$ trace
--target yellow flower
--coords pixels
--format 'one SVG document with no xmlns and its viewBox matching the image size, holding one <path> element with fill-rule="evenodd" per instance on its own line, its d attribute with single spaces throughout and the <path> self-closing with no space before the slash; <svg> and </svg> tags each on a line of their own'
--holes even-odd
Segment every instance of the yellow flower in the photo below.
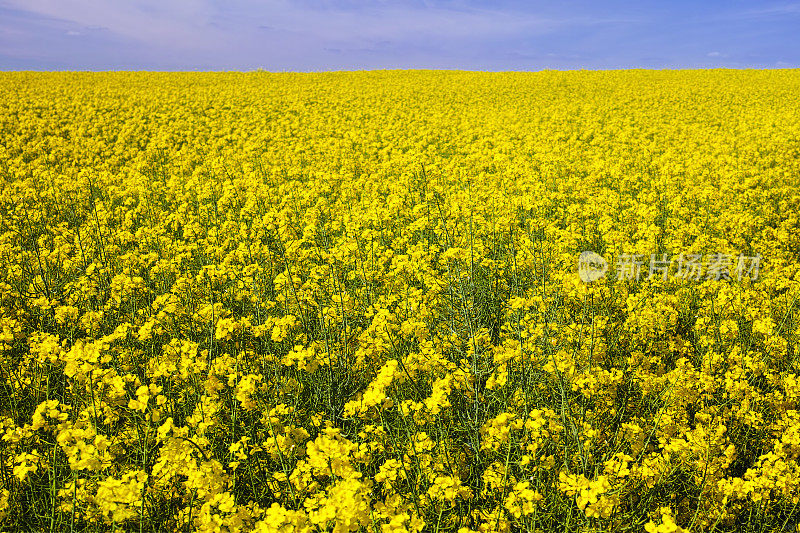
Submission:
<svg viewBox="0 0 800 533">
<path fill-rule="evenodd" d="M 148 478 L 147 474 L 141 471 L 135 471 L 124 474 L 119 478 L 109 477 L 99 483 L 95 498 L 96 504 L 108 522 L 121 522 L 136 517 L 143 502 L 142 493 Z"/>
</svg>

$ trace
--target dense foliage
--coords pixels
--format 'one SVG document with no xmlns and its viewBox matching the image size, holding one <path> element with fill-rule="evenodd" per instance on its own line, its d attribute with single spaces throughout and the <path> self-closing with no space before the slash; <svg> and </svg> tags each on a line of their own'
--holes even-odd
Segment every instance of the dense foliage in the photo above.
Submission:
<svg viewBox="0 0 800 533">
<path fill-rule="evenodd" d="M 800 71 L 718 71 L 501 73 L 400 71 L 314 74 L 0 73 L 0 527 L 7 530 L 358 531 L 787 531 L 800 522 L 800 387 L 798 255 L 800 251 Z M 651 254 L 730 255 L 732 275 L 687 277 L 647 275 Z M 591 285 L 578 278 L 578 255 L 587 249 L 609 259 L 609 273 Z M 644 257 L 640 279 L 615 275 L 618 258 L 631 254 Z M 758 276 L 734 276 L 738 255 L 762 257 Z"/>
</svg>

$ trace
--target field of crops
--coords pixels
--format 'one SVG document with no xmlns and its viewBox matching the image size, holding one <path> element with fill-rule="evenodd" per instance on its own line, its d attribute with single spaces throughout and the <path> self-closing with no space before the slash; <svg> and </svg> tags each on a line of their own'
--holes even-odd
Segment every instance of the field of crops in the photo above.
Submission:
<svg viewBox="0 0 800 533">
<path fill-rule="evenodd" d="M 301 74 L 243 73 L 3 73 L 0 81 L 0 530 L 35 531 L 475 532 L 480 531 L 794 531 L 800 519 L 800 304 L 800 70 L 636 71 L 517 73 L 418 71 Z M 582 282 L 578 256 L 590 250 L 597 281 Z"/>
</svg>

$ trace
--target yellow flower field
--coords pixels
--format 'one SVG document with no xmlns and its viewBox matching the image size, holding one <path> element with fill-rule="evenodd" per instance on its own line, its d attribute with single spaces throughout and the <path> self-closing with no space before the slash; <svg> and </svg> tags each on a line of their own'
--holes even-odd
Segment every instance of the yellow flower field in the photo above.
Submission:
<svg viewBox="0 0 800 533">
<path fill-rule="evenodd" d="M 800 287 L 800 70 L 642 71 L 515 73 L 392 71 L 319 73 L 0 73 L 0 529 L 11 531 L 487 532 L 492 531 L 794 531 L 800 521 Z M 588 285 L 579 277 L 578 258 L 588 250 L 609 261 L 606 274 Z M 678 276 L 692 255 L 706 271 Z M 761 269 L 743 272 L 741 259 L 759 257 Z M 723 276 L 708 261 L 728 257 Z M 655 257 L 672 259 L 652 276 Z"/>
</svg>

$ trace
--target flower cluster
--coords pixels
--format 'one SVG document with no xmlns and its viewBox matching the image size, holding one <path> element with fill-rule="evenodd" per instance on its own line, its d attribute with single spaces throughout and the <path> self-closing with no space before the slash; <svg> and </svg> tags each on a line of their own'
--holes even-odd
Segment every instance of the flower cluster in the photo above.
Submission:
<svg viewBox="0 0 800 533">
<path fill-rule="evenodd" d="M 761 531 L 796 524 L 800 487 L 800 263 L 800 72 L 723 70 L 505 73 L 436 72 L 282 73 L 0 73 L 0 514 L 0 530 L 260 531 L 264 532 L 579 531 Z M 593 273 L 587 285 L 575 269 L 578 256 Z"/>
</svg>

